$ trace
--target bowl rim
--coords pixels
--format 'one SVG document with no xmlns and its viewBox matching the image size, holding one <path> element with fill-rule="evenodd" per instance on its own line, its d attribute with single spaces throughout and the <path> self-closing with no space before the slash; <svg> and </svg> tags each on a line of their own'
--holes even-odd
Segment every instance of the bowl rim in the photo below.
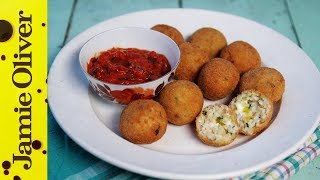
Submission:
<svg viewBox="0 0 320 180">
<path fill-rule="evenodd" d="M 181 59 L 181 52 L 179 46 L 168 36 L 160 32 L 154 30 L 150 28 L 139 27 L 135 27 L 131 26 L 132 27 L 122 27 L 109 29 L 99 33 L 93 36 L 88 40 L 87 40 L 81 48 L 79 54 L 78 58 L 81 69 L 85 75 L 90 77 L 99 82 L 100 83 L 111 85 L 115 87 L 117 86 L 122 87 L 130 87 L 140 85 L 147 85 L 157 81 L 164 77 L 173 73 L 176 69 L 180 63 Z M 82 65 L 81 60 L 81 56 L 80 56 L 83 52 L 84 49 L 92 39 L 105 33 L 113 31 L 121 30 L 123 29 L 133 29 L 146 30 L 151 31 L 161 36 L 165 37 L 169 42 L 173 43 L 176 48 L 176 49 L 178 52 L 178 61 L 176 62 L 174 67 L 171 67 L 171 70 L 167 73 L 158 78 L 151 81 L 143 82 L 144 83 L 128 84 L 116 84 L 102 81 L 94 77 L 88 73 Z M 95 53 L 97 53 L 104 52 L 102 51 L 98 52 Z M 165 55 L 164 56 L 167 58 Z"/>
</svg>

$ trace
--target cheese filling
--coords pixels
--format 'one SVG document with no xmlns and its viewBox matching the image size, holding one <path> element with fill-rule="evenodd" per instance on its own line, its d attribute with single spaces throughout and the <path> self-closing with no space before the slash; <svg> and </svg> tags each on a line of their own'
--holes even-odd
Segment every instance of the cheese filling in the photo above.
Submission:
<svg viewBox="0 0 320 180">
<path fill-rule="evenodd" d="M 232 100 L 231 104 L 237 115 L 237 120 L 239 125 L 242 130 L 250 134 L 252 134 L 255 128 L 260 126 L 260 124 L 264 123 L 271 108 L 271 105 L 269 101 L 264 97 L 254 92 L 245 92 L 247 93 L 242 93 Z"/>
<path fill-rule="evenodd" d="M 230 113 L 228 113 L 227 108 L 229 107 L 225 106 L 210 105 L 205 108 L 201 113 L 199 121 L 200 129 L 201 134 L 205 135 L 209 140 L 214 141 L 226 141 L 233 137 L 236 132 L 238 132 L 238 126 L 232 121 Z"/>
</svg>

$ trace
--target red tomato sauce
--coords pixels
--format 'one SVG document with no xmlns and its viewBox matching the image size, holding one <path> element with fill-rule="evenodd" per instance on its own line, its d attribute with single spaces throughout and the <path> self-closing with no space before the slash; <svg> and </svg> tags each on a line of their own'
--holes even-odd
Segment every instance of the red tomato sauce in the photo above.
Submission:
<svg viewBox="0 0 320 180">
<path fill-rule="evenodd" d="M 99 56 L 91 58 L 87 65 L 87 72 L 95 78 L 108 83 L 119 84 L 135 84 L 142 83 L 154 80 L 164 75 L 170 71 L 171 67 L 166 57 L 153 51 L 143 50 L 135 48 L 113 48 L 106 51 L 101 52 Z"/>
</svg>

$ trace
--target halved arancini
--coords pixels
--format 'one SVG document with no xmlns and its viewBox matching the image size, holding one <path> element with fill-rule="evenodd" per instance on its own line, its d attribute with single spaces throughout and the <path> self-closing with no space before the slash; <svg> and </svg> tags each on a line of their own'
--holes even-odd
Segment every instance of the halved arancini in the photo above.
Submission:
<svg viewBox="0 0 320 180">
<path fill-rule="evenodd" d="M 222 104 L 218 104 L 214 105 L 210 105 L 204 108 L 201 112 L 196 119 L 196 128 L 197 134 L 201 141 L 208 145 L 215 146 L 223 146 L 229 144 L 234 141 L 238 134 L 239 128 L 237 123 L 236 116 L 233 110 L 227 106 Z"/>
<path fill-rule="evenodd" d="M 240 129 L 241 134 L 252 136 L 255 135 L 263 130 L 268 126 L 270 121 L 272 117 L 273 109 L 273 102 L 264 95 L 258 91 L 252 90 L 244 91 L 237 96 L 230 102 L 229 107 L 235 112 Z"/>
</svg>

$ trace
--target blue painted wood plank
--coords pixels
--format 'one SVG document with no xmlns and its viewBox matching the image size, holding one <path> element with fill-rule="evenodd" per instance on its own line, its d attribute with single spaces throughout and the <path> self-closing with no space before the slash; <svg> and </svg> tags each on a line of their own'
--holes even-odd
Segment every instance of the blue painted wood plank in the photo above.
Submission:
<svg viewBox="0 0 320 180">
<path fill-rule="evenodd" d="M 48 47 L 49 51 L 48 58 L 48 67 L 50 67 L 55 57 L 62 47 L 64 39 L 67 29 L 69 18 L 72 12 L 72 7 L 75 0 L 67 0 L 69 1 L 61 0 L 50 0 L 48 3 L 48 15 L 49 13 L 48 22 Z M 64 174 L 66 167 L 61 166 L 67 161 L 64 157 L 69 156 L 69 149 L 65 146 L 70 144 L 73 145 L 72 142 L 69 142 L 67 137 L 65 137 L 64 133 L 58 125 L 55 120 L 50 110 L 48 112 L 48 133 L 49 137 L 48 146 L 48 151 L 51 152 L 48 158 L 48 179 L 61 179 L 61 177 L 65 177 Z"/>
<path fill-rule="evenodd" d="M 292 176 L 291 180 L 319 180 L 320 176 L 320 156 L 317 157 L 317 158 L 313 160 L 310 164 L 307 165 L 303 168 L 297 173 L 293 176 Z"/>
<path fill-rule="evenodd" d="M 52 63 L 56 55 L 59 51 L 61 48 L 63 42 L 67 27 L 73 3 L 74 0 L 51 0 L 49 1 L 48 2 L 48 11 L 49 15 L 48 20 L 48 45 L 49 47 L 48 62 L 49 68 Z"/>
<path fill-rule="evenodd" d="M 99 0 L 75 0 L 75 9 L 71 14 L 72 4 L 64 4 L 68 1 L 60 0 L 52 4 L 56 7 L 50 7 L 49 15 L 52 19 L 49 25 L 57 27 L 52 27 L 49 40 L 49 50 L 51 54 L 49 60 L 51 63 L 60 49 L 60 46 L 63 45 L 64 37 L 67 33 L 67 42 L 80 32 L 93 25 L 109 18 L 123 14 L 135 11 L 157 8 L 163 8 L 178 7 L 178 1 L 174 0 L 165 0 L 161 1 L 155 0 L 107 0 L 103 1 Z M 64 179 L 71 175 L 78 174 L 84 171 L 89 167 L 94 169 L 94 166 L 99 160 L 89 153 L 84 150 L 67 137 L 55 121 L 50 111 L 49 113 L 49 149 L 50 153 L 49 160 L 49 179 Z M 115 177 L 119 175 L 123 178 L 127 177 L 141 177 L 141 176 L 129 173 L 122 174 L 125 170 L 113 167 L 113 169 L 104 171 L 96 177 L 98 177 L 103 179 Z M 73 17 L 69 20 L 70 26 L 69 31 L 67 31 L 69 16 Z M 61 14 L 61 10 L 69 13 Z M 63 21 L 65 17 L 68 21 Z M 78 161 L 79 157 L 81 157 L 81 161 Z M 106 162 L 105 166 L 110 166 Z"/>
<path fill-rule="evenodd" d="M 297 43 L 298 41 L 293 30 L 288 11 L 284 0 L 267 0 L 269 1 L 261 0 L 200 0 L 202 1 L 196 0 L 185 0 L 181 3 L 183 8 L 199 8 L 203 9 L 219 11 L 241 16 L 255 21 L 265 25 L 277 31 L 286 36 L 294 42 Z"/>
<path fill-rule="evenodd" d="M 320 70 L 320 45 L 319 47 L 320 37 L 319 33 L 320 31 L 320 0 L 309 0 L 305 1 L 295 0 L 287 0 L 288 5 L 289 9 L 295 29 L 300 41 L 301 46 L 304 50 L 311 58 L 318 68 Z"/>
<path fill-rule="evenodd" d="M 204 0 L 200 1 L 194 0 L 184 0 L 182 6 L 189 8 L 200 8 L 221 11 L 238 15 L 248 18 L 263 24 L 276 30 L 289 38 L 297 44 L 301 43 L 301 46 L 314 61 L 318 68 L 320 68 L 320 52 L 319 45 L 320 37 L 318 34 L 320 31 L 320 25 L 319 21 L 320 13 L 320 0 L 314 0 L 303 1 L 297 0 L 275 0 L 268 1 L 258 0 L 251 0 L 247 1 L 243 0 L 231 0 L 227 1 L 213 0 Z M 317 158 L 291 178 L 295 180 L 306 179 L 319 179 L 320 175 L 320 157 Z"/>
<path fill-rule="evenodd" d="M 291 24 L 289 14 L 283 0 L 260 1 L 255 1 L 251 0 L 247 1 L 236 1 L 232 0 L 228 1 L 208 0 L 199 1 L 193 0 L 186 0 L 181 2 L 184 7 L 195 8 L 200 8 L 227 12 L 249 18 L 266 25 L 276 30 L 285 35 L 295 42 L 298 42 Z M 172 0 L 159 1 L 153 0 L 145 0 L 141 1 L 137 0 L 111 0 L 103 1 L 95 0 L 91 1 L 87 0 L 78 0 L 67 41 L 68 41 L 80 32 L 93 25 L 99 22 L 115 16 L 135 11 L 156 8 L 178 7 L 178 1 Z M 72 4 L 69 4 L 70 1 L 57 0 L 55 1 L 49 0 L 49 60 L 52 60 L 60 48 L 59 47 L 62 43 L 67 28 L 68 20 L 70 16 Z M 87 153 L 67 138 L 64 141 L 63 132 L 56 123 L 50 134 L 56 134 L 49 139 L 55 142 L 57 147 L 49 152 L 52 152 L 49 157 L 54 155 L 57 156 L 64 156 L 68 158 L 61 158 L 55 165 L 61 165 L 61 169 L 59 177 L 63 179 L 65 173 L 76 172 L 77 166 L 71 169 L 67 166 L 62 166 L 64 164 L 69 164 L 75 161 L 79 158 L 79 151 L 81 157 L 85 159 L 81 166 L 85 167 L 87 163 L 93 163 L 97 160 L 88 153 Z M 306 177 L 317 177 L 311 176 L 299 175 L 306 169 L 307 173 L 316 174 L 320 172 L 313 169 L 320 166 L 319 156 L 316 161 L 313 162 L 296 175 L 298 179 Z M 297 34 L 301 38 L 302 48 L 308 47 L 304 41 L 304 30 L 297 28 Z M 111 175 L 127 176 L 131 176 L 130 173 L 122 175 L 117 173 Z M 54 8 L 56 12 L 50 12 L 55 6 L 50 4 L 56 4 L 61 3 Z M 294 18 L 294 12 L 291 12 L 296 26 L 298 21 Z M 289 0 L 289 7 L 293 6 Z M 75 153 L 74 149 L 80 150 Z M 51 27 L 53 23 L 56 27 Z M 312 57 L 312 53 L 308 54 Z M 64 36 L 61 38 L 61 33 Z M 319 30 L 314 32 L 320 32 Z"/>
<path fill-rule="evenodd" d="M 68 38 L 68 41 L 81 32 L 90 27 L 102 21 L 113 17 L 132 12 L 136 11 L 143 10 L 158 8 L 175 8 L 179 7 L 178 1 L 174 0 L 160 0 L 162 1 L 156 0 L 107 0 L 103 1 L 99 0 L 78 0 L 73 17 L 71 27 Z"/>
<path fill-rule="evenodd" d="M 320 30 L 320 25 L 319 21 L 320 13 L 320 0 L 309 0 L 305 1 L 295 0 L 287 0 L 289 11 L 298 37 L 300 42 L 301 46 L 304 50 L 310 57 L 318 68 L 320 70 L 320 51 L 319 44 L 320 38 L 319 34 Z M 318 157 L 292 177 L 292 180 L 302 180 L 306 179 L 311 180 L 315 180 L 319 179 L 320 175 L 320 155 Z"/>
</svg>

